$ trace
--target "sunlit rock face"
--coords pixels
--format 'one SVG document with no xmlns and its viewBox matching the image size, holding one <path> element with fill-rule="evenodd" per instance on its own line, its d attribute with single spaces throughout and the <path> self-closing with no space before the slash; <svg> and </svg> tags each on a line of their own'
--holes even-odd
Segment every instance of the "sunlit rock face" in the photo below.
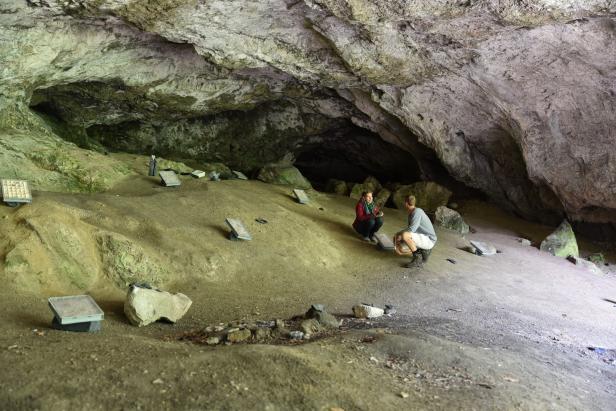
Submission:
<svg viewBox="0 0 616 411">
<path fill-rule="evenodd" d="M 398 154 L 376 158 L 377 166 L 403 154 L 408 157 L 409 175 L 447 183 L 456 181 L 479 190 L 502 205 L 524 217 L 556 223 L 565 215 L 574 221 L 616 224 L 616 52 L 616 6 L 613 1 L 551 0 L 464 0 L 380 1 L 306 0 L 302 1 L 108 0 L 21 1 L 7 0 L 0 5 L 0 103 L 3 107 L 0 125 L 6 129 L 23 127 L 42 133 L 39 117 L 54 125 L 52 132 L 72 141 L 135 152 L 163 151 L 180 157 L 224 161 L 249 170 L 288 155 L 306 159 L 317 144 L 348 151 L 347 156 L 361 162 L 365 157 L 351 141 L 360 133 L 381 141 Z"/>
</svg>

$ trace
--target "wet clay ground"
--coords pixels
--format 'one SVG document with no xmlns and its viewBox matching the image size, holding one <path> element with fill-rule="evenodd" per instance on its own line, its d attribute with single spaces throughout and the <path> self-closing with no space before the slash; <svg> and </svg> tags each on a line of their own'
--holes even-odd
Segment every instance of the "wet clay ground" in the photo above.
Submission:
<svg viewBox="0 0 616 411">
<path fill-rule="evenodd" d="M 80 229 L 117 231 L 157 256 L 173 275 L 162 288 L 187 294 L 194 302 L 187 315 L 177 325 L 158 323 L 142 328 L 131 327 L 121 313 L 125 292 L 106 277 L 96 278 L 86 290 L 54 286 L 53 273 L 11 278 L 1 269 L 0 314 L 0 410 L 88 410 L 335 410 L 492 409 L 615 409 L 616 371 L 613 352 L 598 353 L 586 347 L 616 348 L 616 277 L 611 273 L 596 275 L 516 241 L 521 234 L 538 243 L 551 229 L 518 220 L 484 203 L 464 202 L 461 212 L 477 232 L 466 237 L 491 242 L 503 253 L 482 258 L 457 249 L 465 242 L 458 234 L 438 230 L 439 241 L 428 264 L 420 271 L 400 268 L 404 260 L 359 240 L 352 232 L 353 200 L 313 192 L 310 206 L 295 204 L 288 188 L 251 181 L 208 182 L 184 178 L 180 189 L 159 188 L 156 179 L 141 177 L 104 194 L 86 195 L 35 193 L 35 203 L 18 210 L 0 207 L 1 248 L 4 258 L 23 233 L 23 219 L 32 213 L 63 224 L 80 224 Z M 360 323 L 324 338 L 297 345 L 242 344 L 212 347 L 175 340 L 175 336 L 219 322 L 287 318 L 303 313 L 313 303 L 323 303 L 333 315 L 349 316 L 354 303 L 395 304 L 396 315 Z M 67 333 L 49 329 L 52 316 L 45 300 L 51 295 L 90 292 L 106 313 L 102 332 L 94 334 Z M 242 217 L 254 237 L 252 242 L 232 242 L 227 239 L 224 217 Z M 391 234 L 405 225 L 402 211 L 386 210 L 384 232 Z M 253 222 L 258 216 L 269 220 L 267 225 Z M 595 251 L 593 244 L 583 244 L 584 251 Z"/>
</svg>

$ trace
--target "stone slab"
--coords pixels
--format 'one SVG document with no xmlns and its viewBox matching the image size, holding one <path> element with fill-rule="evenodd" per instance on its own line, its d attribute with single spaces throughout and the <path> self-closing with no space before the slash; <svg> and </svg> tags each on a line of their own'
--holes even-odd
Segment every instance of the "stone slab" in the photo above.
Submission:
<svg viewBox="0 0 616 411">
<path fill-rule="evenodd" d="M 296 198 L 300 204 L 305 204 L 309 203 L 309 199 L 305 191 L 301 189 L 294 189 L 293 191 Z"/>
<path fill-rule="evenodd" d="M 97 332 L 101 330 L 102 326 L 102 321 L 96 321 L 86 322 L 67 324 L 61 324 L 56 316 L 52 321 L 52 328 L 63 331 L 82 332 Z"/>
<path fill-rule="evenodd" d="M 161 182 L 164 186 L 169 187 L 178 186 L 182 185 L 177 175 L 174 171 L 168 170 L 164 170 L 159 172 L 159 175 L 161 179 Z"/>
<path fill-rule="evenodd" d="M 240 219 L 226 218 L 225 221 L 232 231 L 233 236 L 238 239 L 245 240 L 253 240 L 250 234 L 243 224 Z"/>
<path fill-rule="evenodd" d="M 3 201 L 9 203 L 32 203 L 32 196 L 28 181 L 24 180 L 8 179 L 2 179 L 1 181 Z"/>
<path fill-rule="evenodd" d="M 485 256 L 489 256 L 497 254 L 496 248 L 493 246 L 487 243 L 479 241 L 471 240 L 470 242 L 475 249 L 476 249 L 478 254 L 481 255 Z"/>
<path fill-rule="evenodd" d="M 232 172 L 238 180 L 239 179 L 244 180 L 248 180 L 247 176 L 241 172 L 239 171 L 232 170 Z"/>
<path fill-rule="evenodd" d="M 205 177 L 206 174 L 205 171 L 199 170 L 195 170 L 191 172 L 191 176 L 195 177 L 196 178 L 201 178 Z"/>
<path fill-rule="evenodd" d="M 100 321 L 104 320 L 104 313 L 96 303 L 92 297 L 88 295 L 76 295 L 78 296 L 50 297 L 48 300 L 48 304 L 58 321 L 62 325 Z"/>
<path fill-rule="evenodd" d="M 377 245 L 383 250 L 393 251 L 395 247 L 392 238 L 383 233 L 376 233 L 375 236 L 377 240 Z"/>
</svg>

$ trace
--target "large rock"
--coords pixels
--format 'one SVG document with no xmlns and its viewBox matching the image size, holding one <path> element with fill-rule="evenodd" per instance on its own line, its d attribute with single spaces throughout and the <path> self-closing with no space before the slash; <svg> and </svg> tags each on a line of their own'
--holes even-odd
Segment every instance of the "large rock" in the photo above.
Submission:
<svg viewBox="0 0 616 411">
<path fill-rule="evenodd" d="M 441 206 L 446 206 L 452 194 L 448 189 L 434 182 L 420 182 L 399 187 L 393 195 L 393 201 L 396 207 L 400 209 L 404 209 L 404 204 L 405 198 L 409 195 L 414 195 L 417 201 L 416 206 L 422 208 L 427 213 L 435 213 L 436 209 Z"/>
<path fill-rule="evenodd" d="M 390 198 L 392 194 L 391 191 L 385 188 L 381 188 L 376 195 L 374 202 L 381 207 L 384 207 L 387 203 Z"/>
<path fill-rule="evenodd" d="M 301 173 L 297 168 L 292 166 L 271 164 L 263 167 L 260 171 L 257 178 L 262 181 L 269 183 L 283 185 L 287 185 L 295 188 L 306 189 L 312 188 L 311 184 Z"/>
<path fill-rule="evenodd" d="M 124 313 L 131 324 L 141 327 L 162 319 L 175 323 L 186 314 L 192 303 L 191 299 L 182 293 L 172 294 L 168 292 L 136 286 L 130 286 L 124 306 Z"/>
<path fill-rule="evenodd" d="M 451 230 L 455 231 L 461 234 L 467 234 L 469 231 L 469 226 L 465 222 L 461 215 L 456 211 L 451 209 L 444 206 L 441 206 L 436 209 L 435 216 L 435 224 L 441 227 Z"/>
<path fill-rule="evenodd" d="M 555 256 L 566 258 L 569 256 L 579 257 L 579 250 L 574 232 L 568 221 L 564 220 L 557 228 L 554 232 L 544 239 L 540 246 L 541 251 L 546 251 Z"/>
<path fill-rule="evenodd" d="M 326 192 L 333 193 L 335 194 L 344 196 L 349 194 L 348 184 L 344 181 L 336 179 L 329 179 L 326 184 L 325 189 Z"/>
<path fill-rule="evenodd" d="M 359 201 L 363 192 L 371 192 L 375 194 L 383 187 L 378 180 L 374 177 L 370 176 L 365 179 L 363 183 L 358 183 L 353 186 L 350 193 L 349 197 Z"/>
</svg>

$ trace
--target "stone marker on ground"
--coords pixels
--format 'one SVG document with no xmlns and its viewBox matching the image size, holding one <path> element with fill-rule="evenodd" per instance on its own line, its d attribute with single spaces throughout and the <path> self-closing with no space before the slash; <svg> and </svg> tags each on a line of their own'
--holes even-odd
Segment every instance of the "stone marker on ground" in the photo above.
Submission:
<svg viewBox="0 0 616 411">
<path fill-rule="evenodd" d="M 297 200 L 300 204 L 307 204 L 309 203 L 309 199 L 307 195 L 304 190 L 300 189 L 294 189 L 293 191 L 295 196 Z"/>
<path fill-rule="evenodd" d="M 206 173 L 204 171 L 200 170 L 195 170 L 191 172 L 191 176 L 192 176 L 196 178 L 201 178 L 205 177 Z"/>
<path fill-rule="evenodd" d="M 376 233 L 375 236 L 377 240 L 377 244 L 380 249 L 388 251 L 393 251 L 395 248 L 392 238 L 383 233 Z"/>
<path fill-rule="evenodd" d="M 456 232 L 462 234 L 467 234 L 469 231 L 469 227 L 464 220 L 460 214 L 456 211 L 451 209 L 444 206 L 440 206 L 436 209 L 435 216 L 435 223 L 436 225 Z"/>
<path fill-rule="evenodd" d="M 384 315 L 384 310 L 380 308 L 372 306 L 365 304 L 360 304 L 353 307 L 353 313 L 356 318 L 375 318 L 380 317 Z"/>
<path fill-rule="evenodd" d="M 54 314 L 54 318 L 52 322 L 52 327 L 60 330 L 71 331 L 92 332 L 101 330 L 101 323 L 104 318 L 104 313 L 90 295 L 79 295 L 78 296 L 52 297 L 47 300 L 50 308 Z"/>
<path fill-rule="evenodd" d="M 162 319 L 174 323 L 184 316 L 190 307 L 192 303 L 191 299 L 182 293 L 172 294 L 168 292 L 131 285 L 128 292 L 124 307 L 124 313 L 131 324 L 141 327 Z"/>
<path fill-rule="evenodd" d="M 224 220 L 231 229 L 231 239 L 252 240 L 252 238 L 250 234 L 244 226 L 240 219 L 228 218 Z"/>
<path fill-rule="evenodd" d="M 476 254 L 484 256 L 489 256 L 497 254 L 497 251 L 495 247 L 490 244 L 484 242 L 473 240 L 469 241 L 476 250 Z"/>
<path fill-rule="evenodd" d="M 518 242 L 525 246 L 531 246 L 531 241 L 525 238 L 518 238 Z"/>
<path fill-rule="evenodd" d="M 244 180 L 248 180 L 247 176 L 241 172 L 239 171 L 232 170 L 232 172 L 237 179 Z"/>
<path fill-rule="evenodd" d="M 570 254 L 575 257 L 579 257 L 579 251 L 575 235 L 571 226 L 566 219 L 557 228 L 557 229 L 543 240 L 540 246 L 540 250 L 546 251 L 555 256 L 567 258 Z"/>
<path fill-rule="evenodd" d="M 9 206 L 14 207 L 20 204 L 25 203 L 32 203 L 32 197 L 28 181 L 24 180 L 10 179 L 2 179 L 1 181 L 3 201 Z"/>
<path fill-rule="evenodd" d="M 177 175 L 174 171 L 168 170 L 163 170 L 159 172 L 160 179 L 161 177 L 161 182 L 164 186 L 169 187 L 178 186 L 182 185 Z"/>
</svg>

